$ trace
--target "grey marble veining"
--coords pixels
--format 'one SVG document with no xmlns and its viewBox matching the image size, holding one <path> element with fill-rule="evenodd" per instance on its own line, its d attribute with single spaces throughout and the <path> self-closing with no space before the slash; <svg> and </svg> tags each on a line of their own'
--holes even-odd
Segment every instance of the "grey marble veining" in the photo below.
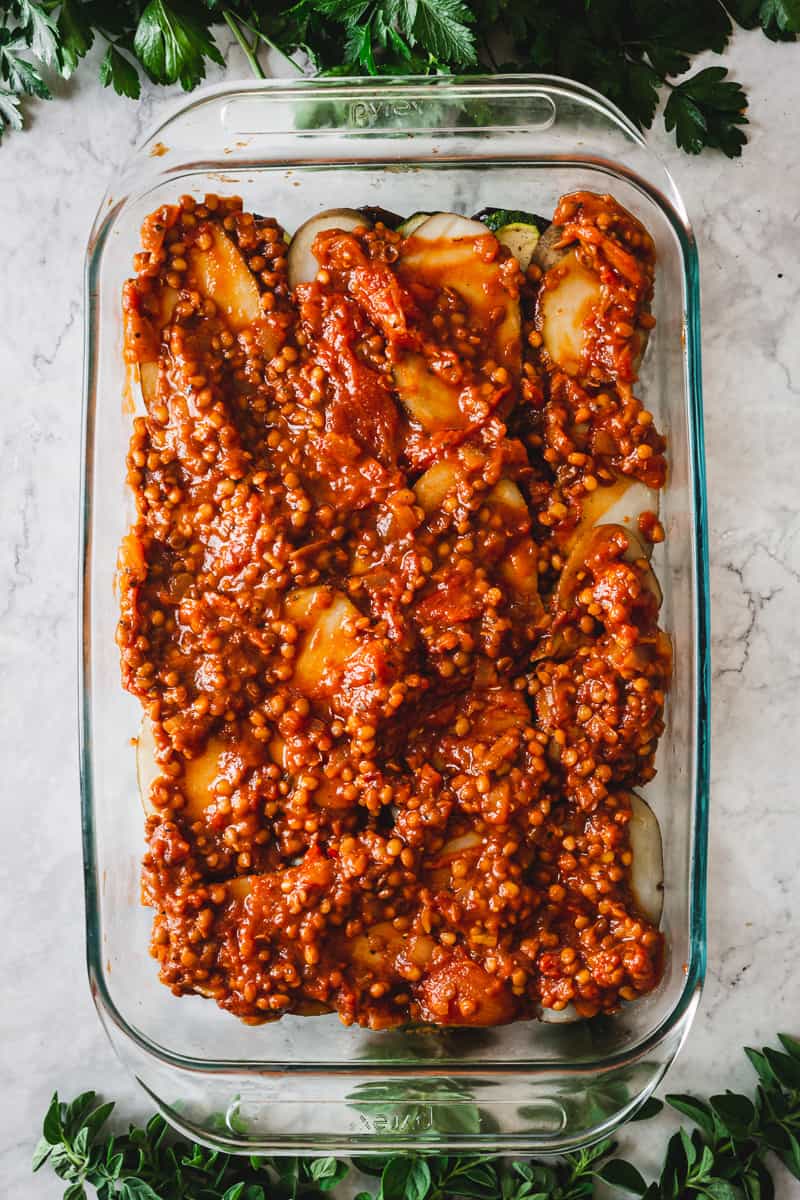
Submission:
<svg viewBox="0 0 800 1200">
<path fill-rule="evenodd" d="M 796 87 L 800 50 L 740 34 L 728 57 L 752 98 L 751 144 L 736 164 L 710 154 L 693 161 L 675 152 L 663 131 L 653 136 L 683 191 L 698 237 L 701 255 L 713 608 L 713 746 L 708 979 L 700 1011 L 685 1049 L 669 1075 L 669 1089 L 705 1091 L 751 1084 L 751 1073 L 738 1047 L 770 1038 L 777 1028 L 800 1034 L 800 945 L 798 863 L 800 819 L 795 764 L 799 739 L 800 643 L 796 633 L 800 598 L 800 112 Z M 123 161 L 142 132 L 171 101 L 149 92 L 138 106 L 108 96 L 87 72 L 62 89 L 69 102 L 40 105 L 31 114 L 30 133 L 9 136 L 0 153 L 0 455 L 0 754 L 5 834 L 0 862 L 0 900 L 5 947 L 0 1010 L 4 1085 L 0 1099 L 0 1191 L 19 1200 L 61 1195 L 53 1178 L 30 1178 L 28 1163 L 42 1113 L 54 1088 L 71 1095 L 92 1085 L 121 1100 L 126 1115 L 142 1115 L 148 1108 L 113 1056 L 95 1016 L 85 979 L 75 703 L 77 538 L 80 435 L 82 262 L 87 232 L 110 173 Z M 652 1167 L 671 1121 L 667 1117 L 635 1131 L 637 1163 Z M 800 1195 L 800 1187 L 782 1175 L 780 1199 Z"/>
</svg>

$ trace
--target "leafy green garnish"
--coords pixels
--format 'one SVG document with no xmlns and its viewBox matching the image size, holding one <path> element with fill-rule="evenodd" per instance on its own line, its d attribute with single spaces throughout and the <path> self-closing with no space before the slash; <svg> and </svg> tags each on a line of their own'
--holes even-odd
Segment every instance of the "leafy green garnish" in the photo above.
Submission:
<svg viewBox="0 0 800 1200">
<path fill-rule="evenodd" d="M 652 126 L 663 89 L 669 91 L 664 117 L 679 146 L 690 153 L 713 147 L 732 157 L 742 153 L 747 97 L 739 84 L 726 78 L 725 67 L 711 66 L 684 80 L 694 56 L 705 51 L 723 53 L 735 26 L 760 30 L 772 41 L 795 41 L 800 30 L 800 0 L 555 0 L 229 0 L 148 0 L 0 0 L 0 34 L 15 57 L 0 56 L 0 130 L 20 126 L 20 97 L 48 98 L 50 91 L 42 67 L 70 77 L 96 38 L 109 45 L 100 67 L 101 82 L 125 96 L 138 97 L 140 68 L 157 84 L 179 83 L 190 90 L 204 78 L 207 62 L 224 63 L 213 30 L 229 30 L 256 76 L 265 76 L 260 55 L 267 48 L 277 51 L 295 68 L 330 75 L 378 75 L 460 73 L 476 71 L 538 71 L 575 78 L 590 85 L 618 104 L 641 129 Z M 496 59 L 497 43 L 511 47 L 509 62 Z"/>
<path fill-rule="evenodd" d="M 192 90 L 205 76 L 205 58 L 224 66 L 224 61 L 208 31 L 188 10 L 183 11 L 166 0 L 150 0 L 139 19 L 134 37 L 133 48 L 151 79 L 160 84 L 179 82 L 185 90 Z"/>
<path fill-rule="evenodd" d="M 739 84 L 726 79 L 727 71 L 720 67 L 709 67 L 683 83 L 673 88 L 668 99 L 664 116 L 667 130 L 675 129 L 678 145 L 689 153 L 697 154 L 706 146 L 720 149 L 730 157 L 738 156 L 747 139 L 740 127 L 747 122 L 744 112 L 747 105 L 747 99 Z"/>
<path fill-rule="evenodd" d="M 363 1175 L 374 1177 L 376 1191 L 360 1191 L 354 1200 L 582 1200 L 593 1197 L 598 1180 L 618 1194 L 638 1196 L 648 1200 L 775 1200 L 768 1155 L 775 1154 L 796 1179 L 800 1180 L 800 1040 L 779 1034 L 783 1049 L 744 1050 L 760 1078 L 753 1099 L 727 1091 L 704 1100 L 686 1095 L 667 1095 L 667 1103 L 696 1127 L 689 1133 L 683 1126 L 669 1139 L 660 1178 L 649 1185 L 631 1163 L 613 1156 L 616 1144 L 607 1140 L 554 1162 L 509 1161 L 484 1155 L 447 1156 L 434 1153 L 361 1157 L 353 1163 Z M 54 1095 L 43 1122 L 43 1134 L 33 1154 L 34 1172 L 48 1162 L 67 1186 L 63 1200 L 88 1200 L 87 1186 L 94 1189 L 99 1200 L 304 1200 L 323 1195 L 347 1177 L 349 1164 L 332 1157 L 305 1158 L 233 1157 L 174 1137 L 161 1116 L 154 1116 L 143 1129 L 131 1125 L 126 1134 L 109 1134 L 105 1128 L 114 1103 L 98 1104 L 95 1092 L 86 1092 L 67 1105 Z M 650 1098 L 640 1108 L 634 1120 L 650 1119 L 663 1109 L 661 1102 Z"/>
</svg>

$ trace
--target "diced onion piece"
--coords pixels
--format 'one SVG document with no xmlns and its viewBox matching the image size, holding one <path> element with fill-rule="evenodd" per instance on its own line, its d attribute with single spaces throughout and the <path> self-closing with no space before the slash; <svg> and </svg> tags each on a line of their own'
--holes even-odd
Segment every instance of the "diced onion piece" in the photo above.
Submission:
<svg viewBox="0 0 800 1200">
<path fill-rule="evenodd" d="M 518 595 L 529 599 L 538 593 L 538 565 L 539 559 L 536 545 L 530 537 L 523 537 L 504 558 L 501 564 L 501 572 L 505 580 Z"/>
<path fill-rule="evenodd" d="M 649 558 L 652 553 L 652 544 L 641 538 L 639 531 L 639 516 L 650 511 L 657 516 L 659 511 L 660 493 L 634 478 L 619 474 L 611 485 L 598 487 L 592 492 L 586 493 L 581 500 L 581 519 L 570 535 L 565 547 L 569 551 L 591 529 L 600 524 L 611 524 L 620 526 L 633 533 L 640 541 L 644 554 Z"/>
<path fill-rule="evenodd" d="M 209 226 L 208 232 L 212 239 L 212 246 L 205 251 L 195 245 L 189 252 L 190 266 L 198 289 L 205 296 L 213 300 L 232 329 L 237 332 L 258 322 L 261 316 L 260 293 L 257 282 L 236 245 L 217 226 Z"/>
<path fill-rule="evenodd" d="M 447 860 L 465 852 L 474 851 L 483 845 L 483 837 L 474 830 L 470 830 L 449 840 L 442 848 L 437 855 L 437 860 Z"/>
<path fill-rule="evenodd" d="M 359 618 L 361 614 L 344 594 L 327 588 L 307 588 L 291 594 L 286 601 L 286 616 L 305 630 L 296 660 L 292 682 L 299 690 L 312 697 L 328 696 L 334 691 L 346 663 L 359 647 L 360 641 L 355 633 L 345 631 L 344 625 Z"/>
<path fill-rule="evenodd" d="M 402 404 L 411 416 L 427 431 L 434 432 L 449 429 L 461 429 L 467 427 L 467 420 L 459 405 L 459 389 L 448 384 L 430 370 L 424 357 L 416 354 L 407 354 L 394 367 L 394 378 L 395 386 Z"/>
<path fill-rule="evenodd" d="M 299 284 L 313 281 L 319 269 L 319 264 L 312 251 L 313 242 L 319 233 L 334 229 L 350 232 L 360 227 L 368 228 L 372 225 L 365 215 L 354 209 L 343 208 L 327 210 L 309 219 L 297 229 L 289 247 L 287 260 L 289 285 L 293 289 Z"/>
<path fill-rule="evenodd" d="M 602 291 L 599 277 L 580 262 L 575 251 L 564 256 L 557 268 L 558 280 L 549 287 L 546 279 L 539 296 L 537 318 L 545 347 L 551 359 L 569 375 L 579 374 L 587 330 L 587 323 L 602 301 Z"/>
<path fill-rule="evenodd" d="M 527 514 L 528 510 L 526 502 L 518 486 L 509 479 L 502 477 L 487 496 L 487 504 L 503 505 L 520 513 Z"/>
<path fill-rule="evenodd" d="M 658 821 L 650 806 L 636 793 L 630 792 L 629 797 L 633 814 L 628 825 L 628 833 L 632 860 L 629 879 L 630 889 L 637 907 L 642 914 L 655 925 L 659 923 L 663 908 L 664 882 L 663 849 L 661 833 Z"/>
</svg>

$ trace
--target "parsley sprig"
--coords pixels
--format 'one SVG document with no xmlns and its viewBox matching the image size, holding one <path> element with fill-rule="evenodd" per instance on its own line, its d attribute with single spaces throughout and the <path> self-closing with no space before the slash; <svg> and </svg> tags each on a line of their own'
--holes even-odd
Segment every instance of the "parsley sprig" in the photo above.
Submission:
<svg viewBox="0 0 800 1200">
<path fill-rule="evenodd" d="M 652 126 L 662 93 L 668 94 L 663 119 L 682 149 L 694 155 L 707 147 L 738 157 L 745 142 L 747 95 L 722 66 L 710 66 L 685 79 L 695 55 L 703 51 L 724 52 L 734 28 L 759 29 L 772 41 L 795 41 L 800 29 L 800 0 L 557 0 L 202 0 L 0 0 L 0 131 L 21 128 L 25 98 L 50 99 L 52 75 L 69 78 L 96 41 L 106 48 L 100 64 L 100 81 L 124 97 L 138 98 L 143 74 L 156 84 L 179 84 L 188 91 L 203 81 L 208 63 L 225 63 L 215 39 L 217 30 L 231 32 L 256 76 L 265 76 L 261 56 L 267 47 L 280 52 L 295 68 L 330 75 L 378 75 L 456 73 L 479 71 L 542 71 L 579 79 L 611 98 L 643 129 Z"/>
<path fill-rule="evenodd" d="M 771 1171 L 775 1156 L 800 1181 L 800 1041 L 780 1033 L 783 1049 L 744 1050 L 759 1077 L 753 1098 L 727 1091 L 704 1100 L 687 1095 L 667 1095 L 667 1104 L 694 1124 L 691 1132 L 682 1126 L 668 1141 L 660 1178 L 648 1185 L 634 1165 L 614 1155 L 615 1145 L 610 1139 L 554 1162 L 510 1161 L 484 1156 L 401 1155 L 357 1159 L 353 1165 L 363 1174 L 376 1178 L 375 1189 L 359 1191 L 354 1200 L 586 1200 L 594 1196 L 599 1179 L 617 1193 L 637 1196 L 647 1200 L 772 1200 L 775 1194 Z M 34 1172 L 47 1162 L 67 1185 L 63 1200 L 88 1200 L 91 1187 L 99 1200 L 307 1200 L 321 1196 L 347 1177 L 351 1165 L 332 1157 L 303 1158 L 235 1157 L 174 1137 L 162 1117 L 154 1115 L 144 1128 L 130 1126 L 127 1133 L 108 1133 L 106 1127 L 114 1103 L 98 1104 L 95 1092 L 86 1092 L 67 1105 L 54 1095 L 44 1120 L 43 1134 L 32 1159 Z M 662 1109 L 662 1102 L 650 1098 L 633 1120 L 649 1119 Z"/>
</svg>

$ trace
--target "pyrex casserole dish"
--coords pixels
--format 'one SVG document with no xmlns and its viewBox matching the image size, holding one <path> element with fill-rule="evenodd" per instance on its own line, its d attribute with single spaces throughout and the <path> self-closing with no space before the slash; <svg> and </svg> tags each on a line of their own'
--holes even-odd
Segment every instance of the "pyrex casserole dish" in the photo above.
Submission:
<svg viewBox="0 0 800 1200">
<path fill-rule="evenodd" d="M 697 262 L 691 230 L 673 182 L 622 114 L 586 88 L 543 76 L 494 80 L 299 81 L 215 89 L 188 103 L 143 143 L 104 199 L 91 236 L 87 264 L 82 767 L 89 973 L 98 1010 L 120 1055 L 171 1121 L 204 1141 L 240 1150 L 370 1152 L 391 1147 L 532 1151 L 561 1150 L 600 1136 L 629 1116 L 653 1089 L 687 1034 L 703 978 L 708 735 L 707 570 L 700 385 Z M 664 592 L 663 622 L 674 643 L 675 672 L 655 781 L 645 790 L 664 831 L 666 892 L 662 924 L 669 949 L 660 988 L 612 1017 L 566 1024 L 519 1023 L 498 1028 L 374 1032 L 342 1026 L 336 1017 L 291 1017 L 258 1028 L 246 1027 L 196 997 L 178 1000 L 159 984 L 147 950 L 149 915 L 138 903 L 141 818 L 130 739 L 137 733 L 137 705 L 119 686 L 114 580 L 118 546 L 131 514 L 123 477 L 132 401 L 121 353 L 120 292 L 145 214 L 183 193 L 236 192 L 255 210 L 277 216 L 290 230 L 314 212 L 337 205 L 374 204 L 402 212 L 439 208 L 471 213 L 485 205 L 548 210 L 562 193 L 582 188 L 611 193 L 645 223 L 655 240 L 659 259 L 654 311 L 658 324 L 639 386 L 669 439 L 670 474 L 660 513 L 668 537 L 654 559 Z"/>
</svg>

